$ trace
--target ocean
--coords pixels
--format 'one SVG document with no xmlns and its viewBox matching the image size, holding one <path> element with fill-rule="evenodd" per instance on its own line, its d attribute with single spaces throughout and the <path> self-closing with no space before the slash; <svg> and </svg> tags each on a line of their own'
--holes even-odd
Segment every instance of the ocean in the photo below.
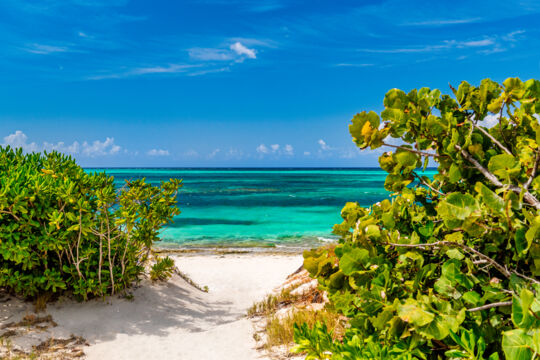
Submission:
<svg viewBox="0 0 540 360">
<path fill-rule="evenodd" d="M 153 185 L 170 178 L 183 178 L 183 186 L 178 196 L 181 213 L 161 234 L 161 247 L 204 247 L 213 246 L 236 247 L 260 247 L 269 246 L 305 248 L 336 240 L 332 232 L 332 225 L 341 222 L 340 211 L 347 201 L 357 202 L 363 206 L 368 206 L 389 196 L 383 185 L 387 173 L 375 168 L 341 169 L 289 169 L 267 168 L 248 169 L 136 168 L 110 168 L 106 169 L 86 169 L 90 171 L 103 171 L 115 177 L 115 181 L 120 187 L 126 179 L 144 178 Z"/>
</svg>

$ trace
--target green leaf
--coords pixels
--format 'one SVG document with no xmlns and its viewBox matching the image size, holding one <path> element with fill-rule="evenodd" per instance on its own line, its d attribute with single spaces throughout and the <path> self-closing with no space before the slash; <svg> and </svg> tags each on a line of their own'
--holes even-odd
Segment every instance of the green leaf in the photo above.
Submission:
<svg viewBox="0 0 540 360">
<path fill-rule="evenodd" d="M 433 313 L 423 310 L 417 301 L 409 297 L 404 304 L 400 304 L 397 309 L 399 317 L 404 321 L 412 324 L 416 326 L 424 326 L 432 322 L 435 317 Z"/>
<path fill-rule="evenodd" d="M 531 360 L 533 352 L 532 351 L 532 337 L 523 329 L 516 329 L 512 330 L 503 332 L 502 345 L 503 350 L 505 354 L 507 360 Z"/>
<path fill-rule="evenodd" d="M 463 220 L 470 216 L 474 212 L 479 210 L 479 205 L 477 201 L 473 196 L 469 194 L 464 194 L 455 192 L 448 195 L 445 199 L 440 202 L 437 208 L 438 214 L 444 219 L 454 219 Z"/>
<path fill-rule="evenodd" d="M 353 272 L 366 269 L 364 266 L 369 256 L 369 252 L 365 249 L 353 248 L 349 250 L 345 250 L 339 262 L 339 266 L 345 275 L 351 275 Z"/>
<path fill-rule="evenodd" d="M 480 182 L 476 182 L 475 189 L 481 197 L 483 201 L 490 209 L 499 214 L 504 214 L 504 200 L 495 193 L 488 188 L 487 186 Z"/>
<path fill-rule="evenodd" d="M 516 174 L 519 170 L 519 162 L 512 155 L 508 154 L 500 154 L 492 157 L 488 164 L 488 170 L 497 176 L 502 179 L 508 180 L 511 176 Z"/>
</svg>

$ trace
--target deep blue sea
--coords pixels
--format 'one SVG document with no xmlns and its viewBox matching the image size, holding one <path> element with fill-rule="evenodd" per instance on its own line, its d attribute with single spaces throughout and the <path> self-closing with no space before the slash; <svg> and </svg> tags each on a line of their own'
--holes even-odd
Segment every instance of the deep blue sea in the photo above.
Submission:
<svg viewBox="0 0 540 360">
<path fill-rule="evenodd" d="M 383 187 L 386 173 L 379 169 L 189 169 L 182 168 L 141 169 L 88 169 L 88 171 L 103 171 L 115 177 L 116 184 L 121 185 L 125 179 L 145 178 L 150 183 L 157 184 L 162 180 L 173 178 L 183 179 L 183 186 L 178 197 L 181 214 L 174 219 L 174 223 L 162 232 L 162 246 L 196 247 L 205 246 L 263 246 L 267 245 L 301 247 L 311 246 L 335 239 L 332 233 L 332 225 L 341 222 L 340 210 L 347 201 L 354 201 L 366 207 L 385 198 L 390 194 Z"/>
</svg>

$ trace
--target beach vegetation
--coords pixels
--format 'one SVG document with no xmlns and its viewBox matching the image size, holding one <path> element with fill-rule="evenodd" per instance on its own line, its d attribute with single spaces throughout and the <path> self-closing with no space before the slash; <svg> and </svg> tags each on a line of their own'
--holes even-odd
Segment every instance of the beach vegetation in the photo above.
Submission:
<svg viewBox="0 0 540 360">
<path fill-rule="evenodd" d="M 39 303 L 49 294 L 69 293 L 80 299 L 114 294 L 123 291 L 141 278 L 150 255 L 152 246 L 159 238 L 160 231 L 179 213 L 176 197 L 181 184 L 180 180 L 172 179 L 155 186 L 142 179 L 127 180 L 120 189 L 114 185 L 114 178 L 104 173 L 89 173 L 82 168 L 70 157 L 57 152 L 24 154 L 22 149 L 0 148 L 0 287 L 26 298 L 37 298 Z M 168 264 L 161 264 L 164 268 L 161 273 L 165 273 Z"/>
<path fill-rule="evenodd" d="M 174 273 L 175 269 L 175 265 L 174 260 L 167 256 L 163 258 L 157 258 L 156 262 L 152 266 L 150 270 L 150 277 L 152 281 L 163 281 L 169 279 Z"/>
<path fill-rule="evenodd" d="M 342 238 L 333 250 L 322 248 L 304 252 L 304 266 L 328 294 L 332 306 L 348 318 L 349 326 L 340 341 L 334 341 L 331 330 L 322 323 L 312 325 L 299 322 L 295 329 L 295 351 L 307 353 L 307 359 L 495 359 L 524 360 L 538 358 L 540 352 L 540 177 L 538 173 L 540 161 L 540 81 L 509 78 L 500 84 L 485 78 L 477 87 L 464 81 L 448 95 L 436 89 L 423 88 L 406 93 L 398 89 L 391 89 L 384 98 L 384 110 L 379 114 L 372 111 L 356 114 L 348 128 L 358 148 L 377 150 L 383 147 L 393 148 L 379 156 L 380 167 L 388 173 L 384 187 L 392 193 L 389 198 L 366 208 L 348 202 L 341 212 L 343 222 L 334 226 L 334 232 Z M 422 171 L 430 166 L 437 166 L 437 173 L 429 178 Z"/>
</svg>

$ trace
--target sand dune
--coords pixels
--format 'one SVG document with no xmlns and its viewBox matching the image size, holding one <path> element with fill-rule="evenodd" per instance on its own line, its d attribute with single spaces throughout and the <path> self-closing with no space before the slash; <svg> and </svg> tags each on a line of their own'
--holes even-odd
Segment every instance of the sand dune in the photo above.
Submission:
<svg viewBox="0 0 540 360">
<path fill-rule="evenodd" d="M 36 345 L 48 337 L 65 338 L 72 334 L 84 337 L 90 345 L 83 348 L 88 359 L 180 359 L 184 360 L 221 359 L 251 360 L 264 358 L 265 354 L 256 350 L 251 321 L 245 318 L 246 310 L 253 302 L 261 299 L 301 265 L 303 259 L 298 255 L 273 255 L 249 254 L 245 255 L 203 255 L 175 257 L 176 265 L 197 283 L 210 289 L 208 293 L 198 290 L 176 275 L 166 284 L 152 284 L 146 281 L 133 291 L 133 300 L 117 297 L 80 303 L 65 300 L 48 306 L 47 311 L 58 325 L 36 334 L 13 339 L 13 344 L 25 347 Z M 31 311 L 32 306 L 12 300 L 1 305 L 2 322 L 16 321 Z"/>
</svg>

